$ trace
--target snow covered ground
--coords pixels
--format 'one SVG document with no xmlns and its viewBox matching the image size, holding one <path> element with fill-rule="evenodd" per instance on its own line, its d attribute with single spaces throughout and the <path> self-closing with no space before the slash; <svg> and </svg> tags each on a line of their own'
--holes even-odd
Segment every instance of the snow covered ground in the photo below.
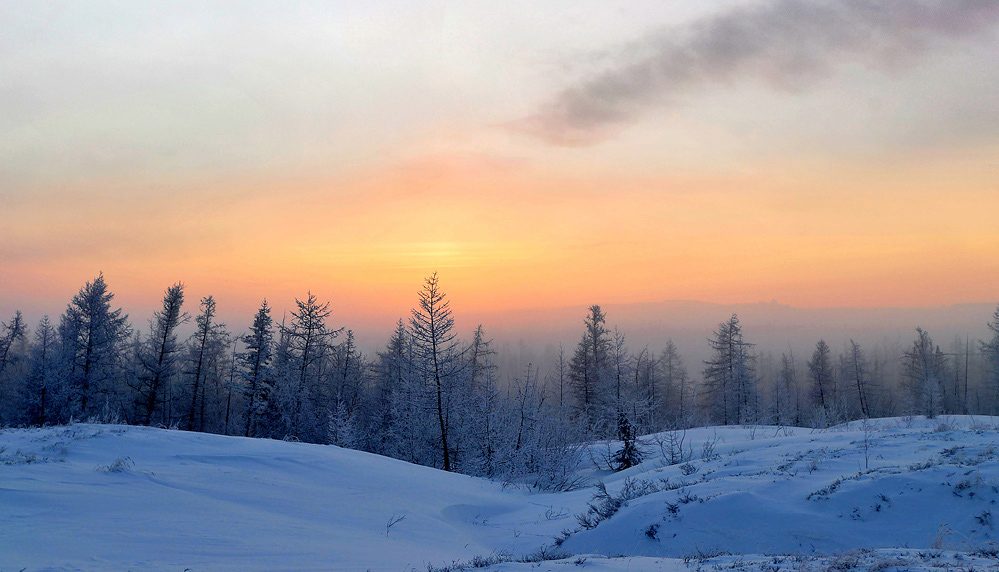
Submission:
<svg viewBox="0 0 999 572">
<path fill-rule="evenodd" d="M 595 486 L 565 493 L 536 493 L 337 447 L 109 425 L 0 430 L 0 572 L 25 570 L 242 571 L 289 570 L 402 572 L 478 564 L 492 570 L 655 570 L 797 572 L 804 570 L 996 569 L 999 481 L 999 418 L 948 417 L 931 420 L 896 418 L 854 423 L 820 431 L 771 427 L 718 427 L 642 438 L 647 461 L 620 474 L 603 471 L 589 463 L 582 476 L 591 484 L 605 483 L 606 496 L 594 499 Z M 510 559 L 536 560 L 542 547 L 545 554 L 571 557 L 543 562 L 494 562 Z M 669 465 L 670 439 L 676 461 L 678 439 L 689 460 Z M 605 449 L 596 445 L 590 450 L 598 462 Z"/>
</svg>

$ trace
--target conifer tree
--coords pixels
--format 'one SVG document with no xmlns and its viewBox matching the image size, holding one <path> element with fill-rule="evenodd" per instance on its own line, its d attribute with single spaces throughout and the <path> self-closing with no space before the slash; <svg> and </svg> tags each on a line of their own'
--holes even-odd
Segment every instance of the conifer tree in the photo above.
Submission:
<svg viewBox="0 0 999 572">
<path fill-rule="evenodd" d="M 833 388 L 834 380 L 830 349 L 827 343 L 820 339 L 817 343 L 811 359 L 807 363 L 809 378 L 812 384 L 812 403 L 821 413 L 824 417 L 828 416 L 835 403 Z"/>
<path fill-rule="evenodd" d="M 121 308 L 112 310 L 111 305 L 114 295 L 109 291 L 102 273 L 96 279 L 87 282 L 73 298 L 61 318 L 58 330 L 61 341 L 64 378 L 68 387 L 70 415 L 90 416 L 96 414 L 106 403 L 115 408 L 114 414 L 120 412 L 120 403 L 109 403 L 120 396 L 119 383 L 122 377 L 123 349 L 131 334 L 127 319 Z"/>
<path fill-rule="evenodd" d="M 36 426 L 43 426 L 49 423 L 61 421 L 57 415 L 62 397 L 59 392 L 59 386 L 57 374 L 57 331 L 46 314 L 35 329 L 34 340 L 29 352 L 29 373 L 23 389 L 22 399 L 25 417 L 28 424 Z"/>
<path fill-rule="evenodd" d="M 943 395 L 944 373 L 946 369 L 946 360 L 939 347 L 935 347 L 929 334 L 921 328 L 916 328 L 917 336 L 911 348 L 903 354 L 903 387 L 907 390 L 909 411 L 914 414 L 921 414 L 931 418 L 941 412 Z"/>
<path fill-rule="evenodd" d="M 856 392 L 856 397 L 860 413 L 863 418 L 869 418 L 872 414 L 870 404 L 871 382 L 868 362 L 860 345 L 852 339 L 849 342 L 848 352 L 845 358 L 846 374 Z"/>
<path fill-rule="evenodd" d="M 991 394 L 992 402 L 992 412 L 999 412 L 999 307 L 996 308 L 992 321 L 987 324 L 992 334 L 991 338 L 981 342 L 981 349 L 984 360 L 986 373 L 985 378 L 985 385 Z"/>
<path fill-rule="evenodd" d="M 244 394 L 247 402 L 244 436 L 257 436 L 262 420 L 266 414 L 271 397 L 273 382 L 269 374 L 273 350 L 273 321 L 270 315 L 271 310 L 265 299 L 255 315 L 249 332 L 242 337 L 244 351 L 238 355 Z"/>
<path fill-rule="evenodd" d="M 612 398 L 608 390 L 612 374 L 610 369 L 612 365 L 610 332 L 606 327 L 606 317 L 599 305 L 592 305 L 584 322 L 584 332 L 570 362 L 569 369 L 569 376 L 575 396 L 575 412 L 595 433 L 606 432 L 609 427 L 608 415 L 613 415 L 611 404 Z"/>
<path fill-rule="evenodd" d="M 445 293 L 440 288 L 436 271 L 425 280 L 424 286 L 418 294 L 420 303 L 413 309 L 410 324 L 417 365 L 431 385 L 434 393 L 434 411 L 438 428 L 439 450 L 444 471 L 454 470 L 450 440 L 458 397 L 455 392 L 462 366 L 462 351 L 454 329 L 454 317 Z"/>
<path fill-rule="evenodd" d="M 210 385 L 217 391 L 220 387 L 229 346 L 229 336 L 225 324 L 215 321 L 217 309 L 216 302 L 213 296 L 202 297 L 199 314 L 195 318 L 196 330 L 190 339 L 188 349 L 190 384 L 189 406 L 187 413 L 187 427 L 191 430 L 205 431 L 206 419 L 205 412 L 208 400 Z"/>
<path fill-rule="evenodd" d="M 714 421 L 725 425 L 747 423 L 755 420 L 757 397 L 756 393 L 755 358 L 751 351 L 753 345 L 744 341 L 742 330 L 737 315 L 733 314 L 728 321 L 720 323 L 713 338 L 709 340 L 713 354 L 709 360 L 705 361 L 704 380 L 706 407 Z"/>
<path fill-rule="evenodd" d="M 183 285 L 179 282 L 167 289 L 164 295 L 162 309 L 156 312 L 150 323 L 150 336 L 140 348 L 138 353 L 139 371 L 133 387 L 137 393 L 136 401 L 137 422 L 146 425 L 150 425 L 154 413 L 164 400 L 176 370 L 177 354 L 180 348 L 177 342 L 175 329 L 189 319 L 188 313 L 181 312 L 184 298 Z M 161 421 L 167 422 L 165 414 Z"/>
</svg>

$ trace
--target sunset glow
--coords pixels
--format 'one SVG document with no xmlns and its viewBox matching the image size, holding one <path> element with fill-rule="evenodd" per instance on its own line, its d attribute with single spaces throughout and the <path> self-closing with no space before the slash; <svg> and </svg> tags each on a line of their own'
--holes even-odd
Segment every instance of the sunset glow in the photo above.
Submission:
<svg viewBox="0 0 999 572">
<path fill-rule="evenodd" d="M 966 2 L 963 17 L 928 12 L 908 23 L 876 30 L 878 41 L 818 37 L 807 20 L 793 31 L 783 28 L 770 5 L 718 0 L 692 10 L 658 2 L 621 4 L 556 2 L 491 4 L 325 3 L 256 3 L 254 8 L 146 3 L 113 8 L 97 3 L 24 4 L 3 9 L 0 69 L 0 312 L 58 313 L 83 282 L 103 271 L 121 303 L 144 315 L 152 310 L 164 288 L 181 279 L 193 297 L 214 294 L 229 315 L 249 315 L 265 296 L 281 309 L 310 289 L 331 300 L 343 316 L 384 326 L 407 313 L 422 278 L 437 270 L 457 309 L 485 312 L 589 304 L 689 299 L 725 303 L 767 300 L 808 307 L 930 305 L 994 301 L 999 288 L 999 53 L 995 4 Z M 779 42 L 766 55 L 708 53 L 714 31 L 738 16 Z M 679 42 L 706 53 L 681 67 L 668 46 Z"/>
</svg>

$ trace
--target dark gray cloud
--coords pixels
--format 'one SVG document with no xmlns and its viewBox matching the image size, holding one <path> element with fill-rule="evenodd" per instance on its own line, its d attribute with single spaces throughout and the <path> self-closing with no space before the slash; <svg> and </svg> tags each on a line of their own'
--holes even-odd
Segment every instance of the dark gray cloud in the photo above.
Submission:
<svg viewBox="0 0 999 572">
<path fill-rule="evenodd" d="M 988 36 L 999 22 L 999 0 L 780 0 L 738 8 L 683 28 L 661 31 L 622 49 L 612 66 L 564 89 L 538 111 L 509 125 L 512 129 L 532 134 L 553 145 L 584 146 L 597 143 L 641 115 L 649 106 L 668 104 L 673 97 L 715 84 L 751 80 L 762 81 L 779 89 L 802 90 L 828 76 L 840 62 L 857 62 L 881 70 L 903 69 L 923 54 L 946 41 Z"/>
</svg>

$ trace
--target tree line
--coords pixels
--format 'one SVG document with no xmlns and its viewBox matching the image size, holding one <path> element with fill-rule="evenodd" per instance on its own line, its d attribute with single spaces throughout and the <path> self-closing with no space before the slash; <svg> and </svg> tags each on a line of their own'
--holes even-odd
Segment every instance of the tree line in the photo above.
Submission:
<svg viewBox="0 0 999 572">
<path fill-rule="evenodd" d="M 512 379 L 499 380 L 493 345 L 481 324 L 465 340 L 458 334 L 450 304 L 436 273 L 425 279 L 409 318 L 399 320 L 382 350 L 366 357 L 358 348 L 352 331 L 332 324 L 330 304 L 309 292 L 279 324 L 264 300 L 247 331 L 236 335 L 218 320 L 215 298 L 206 295 L 189 314 L 181 282 L 168 287 L 147 328 L 134 327 L 114 301 L 103 274 L 84 284 L 55 323 L 45 315 L 31 333 L 20 312 L 0 325 L 0 425 L 40 426 L 86 420 L 158 426 L 213 433 L 325 443 L 364 450 L 438 468 L 549 489 L 570 488 L 582 445 L 596 439 L 616 439 L 622 444 L 603 461 L 610 468 L 627 468 L 642 459 L 635 435 L 704 424 L 766 424 L 825 426 L 852 419 L 902 414 L 999 413 L 999 308 L 988 324 L 992 338 L 966 344 L 963 352 L 943 352 L 923 329 L 917 327 L 913 343 L 898 354 L 864 348 L 852 340 L 838 355 L 821 339 L 808 359 L 762 352 L 745 337 L 737 315 L 721 323 L 708 341 L 712 352 L 694 377 L 671 339 L 658 351 L 629 349 L 624 333 L 610 328 L 600 305 L 588 308 L 575 349 L 559 346 L 557 357 L 545 370 L 533 364 Z M 193 320 L 194 332 L 182 341 L 177 330 Z M 972 355 L 981 375 L 969 383 Z"/>
</svg>

